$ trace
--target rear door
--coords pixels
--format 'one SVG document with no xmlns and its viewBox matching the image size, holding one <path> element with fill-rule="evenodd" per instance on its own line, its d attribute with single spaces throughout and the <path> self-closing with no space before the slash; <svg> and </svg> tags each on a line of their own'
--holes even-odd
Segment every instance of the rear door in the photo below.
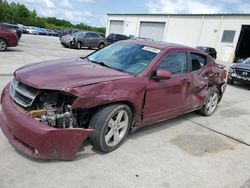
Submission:
<svg viewBox="0 0 250 188">
<path fill-rule="evenodd" d="M 84 46 L 87 47 L 93 47 L 91 46 L 92 44 L 92 33 L 86 33 L 84 39 Z"/>
<path fill-rule="evenodd" d="M 144 113 L 144 123 L 149 123 L 166 119 L 170 118 L 174 116 L 177 116 L 184 112 L 188 110 L 188 106 L 190 98 L 189 93 L 191 75 L 189 71 L 188 55 L 186 51 L 180 51 L 174 52 L 165 56 L 161 61 L 157 69 L 158 70 L 164 70 L 168 71 L 172 73 L 172 77 L 168 80 L 160 80 L 150 79 L 149 83 L 147 87 L 146 98 L 144 110 L 143 115 Z"/>
<path fill-rule="evenodd" d="M 94 33 L 92 33 L 92 47 L 98 47 L 99 45 L 99 41 L 101 38 L 98 34 Z"/>
<path fill-rule="evenodd" d="M 191 82 L 190 93 L 191 97 L 189 103 L 190 109 L 201 107 L 204 103 L 207 88 L 209 79 L 217 75 L 214 71 L 214 67 L 212 61 L 212 59 L 208 58 L 209 57 L 205 55 L 197 52 L 191 52 L 189 53 L 190 57 L 191 77 Z"/>
</svg>

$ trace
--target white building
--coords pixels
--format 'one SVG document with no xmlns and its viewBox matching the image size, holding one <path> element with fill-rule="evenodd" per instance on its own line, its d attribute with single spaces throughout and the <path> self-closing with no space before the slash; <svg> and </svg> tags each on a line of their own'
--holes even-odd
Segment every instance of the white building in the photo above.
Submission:
<svg viewBox="0 0 250 188">
<path fill-rule="evenodd" d="M 216 48 L 218 60 L 226 62 L 232 62 L 234 58 L 250 57 L 250 14 L 108 14 L 108 19 L 106 31 L 106 34 L 115 33 L 123 34 L 129 36 L 141 37 L 146 38 L 151 38 L 155 40 L 171 42 L 185 45 L 193 47 L 200 46 L 206 46 Z"/>
</svg>

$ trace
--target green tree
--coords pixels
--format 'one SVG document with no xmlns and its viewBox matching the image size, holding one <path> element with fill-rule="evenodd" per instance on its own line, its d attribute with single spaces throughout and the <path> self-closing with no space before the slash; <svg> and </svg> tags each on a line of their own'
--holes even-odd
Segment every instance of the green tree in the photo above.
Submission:
<svg viewBox="0 0 250 188">
<path fill-rule="evenodd" d="M 49 18 L 40 17 L 37 15 L 36 10 L 30 11 L 25 5 L 18 3 L 13 3 L 13 2 L 9 4 L 6 0 L 0 0 L 0 22 L 4 22 L 16 24 L 20 24 L 39 27 L 50 29 L 65 29 L 74 28 L 82 30 L 96 31 L 101 33 L 105 33 L 105 28 L 100 27 L 92 27 L 83 23 L 82 23 L 75 25 L 68 21 L 63 19 L 58 19 L 54 17 L 47 17 Z"/>
</svg>

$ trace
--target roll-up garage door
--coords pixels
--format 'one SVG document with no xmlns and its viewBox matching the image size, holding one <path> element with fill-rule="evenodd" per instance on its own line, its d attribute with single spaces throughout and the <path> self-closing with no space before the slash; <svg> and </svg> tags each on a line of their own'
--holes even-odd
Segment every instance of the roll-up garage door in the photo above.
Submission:
<svg viewBox="0 0 250 188">
<path fill-rule="evenodd" d="M 141 22 L 140 27 L 140 29 L 139 36 L 144 38 L 148 38 L 158 41 L 163 41 L 163 39 L 165 28 L 165 23 L 163 22 Z"/>
<path fill-rule="evenodd" d="M 109 33 L 122 34 L 123 34 L 123 29 L 124 21 L 117 21 L 111 20 L 110 23 L 110 29 Z"/>
</svg>

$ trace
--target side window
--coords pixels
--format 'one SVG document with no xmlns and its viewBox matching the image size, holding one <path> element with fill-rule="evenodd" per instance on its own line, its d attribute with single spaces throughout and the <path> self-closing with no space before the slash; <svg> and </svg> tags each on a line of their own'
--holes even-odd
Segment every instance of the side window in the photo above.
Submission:
<svg viewBox="0 0 250 188">
<path fill-rule="evenodd" d="M 192 71 L 196 71 L 204 67 L 206 64 L 207 57 L 205 55 L 197 53 L 191 53 L 191 57 Z"/>
<path fill-rule="evenodd" d="M 91 33 L 87 33 L 85 36 L 87 37 L 85 38 L 92 38 L 92 34 Z"/>
<path fill-rule="evenodd" d="M 92 33 L 92 37 L 95 38 L 99 38 L 99 35 L 95 34 L 97 33 Z"/>
<path fill-rule="evenodd" d="M 121 40 L 122 38 L 122 36 L 121 35 L 117 35 L 116 38 L 117 40 Z"/>
<path fill-rule="evenodd" d="M 163 59 L 158 68 L 159 69 L 165 70 L 170 72 L 173 74 L 171 75 L 176 75 L 183 74 L 188 72 L 188 67 L 187 54 L 184 52 L 177 52 L 169 55 Z"/>
</svg>

